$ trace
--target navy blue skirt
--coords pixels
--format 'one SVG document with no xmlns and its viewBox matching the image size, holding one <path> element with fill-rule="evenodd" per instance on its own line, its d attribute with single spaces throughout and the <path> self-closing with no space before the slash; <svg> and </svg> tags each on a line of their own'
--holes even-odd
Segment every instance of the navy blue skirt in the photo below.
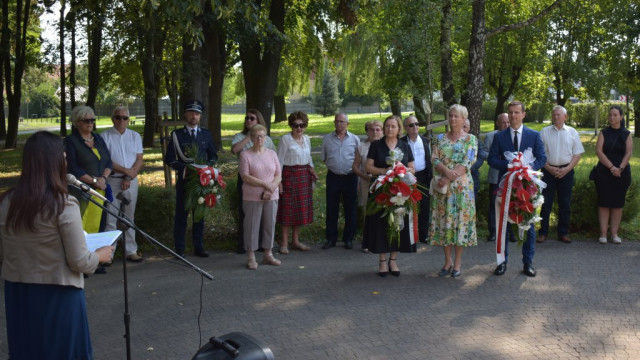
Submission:
<svg viewBox="0 0 640 360">
<path fill-rule="evenodd" d="M 86 308 L 84 290 L 75 287 L 46 284 L 34 284 L 5 281 L 5 299 L 9 352 L 10 360 L 33 359 L 53 359 L 58 360 L 93 359 Z"/>
</svg>

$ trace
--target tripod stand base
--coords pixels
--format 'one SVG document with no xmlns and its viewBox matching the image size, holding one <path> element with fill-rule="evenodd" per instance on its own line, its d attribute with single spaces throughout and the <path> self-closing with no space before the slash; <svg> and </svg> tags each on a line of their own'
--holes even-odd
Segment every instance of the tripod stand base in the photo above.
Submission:
<svg viewBox="0 0 640 360">
<path fill-rule="evenodd" d="M 271 350 L 258 340 L 246 334 L 238 332 L 234 332 L 217 337 L 212 337 L 209 342 L 201 348 L 191 360 L 225 360 L 229 359 L 246 360 L 275 360 L 274 356 Z"/>
</svg>

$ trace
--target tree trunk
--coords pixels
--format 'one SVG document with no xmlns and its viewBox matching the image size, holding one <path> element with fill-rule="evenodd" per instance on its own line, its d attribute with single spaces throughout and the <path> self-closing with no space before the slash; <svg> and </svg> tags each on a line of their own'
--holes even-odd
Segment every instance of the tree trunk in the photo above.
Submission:
<svg viewBox="0 0 640 360">
<path fill-rule="evenodd" d="M 1 18 L 3 19 L 0 35 L 0 104 L 2 104 L 0 107 L 0 139 L 5 139 L 7 134 L 6 127 L 6 117 L 4 109 L 4 90 L 3 92 L 4 84 L 4 62 L 5 56 L 3 49 L 9 44 L 5 42 L 4 31 L 5 33 L 4 4 L 5 0 L 3 0 L 3 5 L 0 9 L 3 14 Z"/>
<path fill-rule="evenodd" d="M 199 45 L 194 46 L 186 37 L 183 41 L 183 48 L 182 61 L 183 65 L 182 74 L 183 83 L 180 108 L 183 108 L 185 103 L 195 100 L 201 101 L 204 106 L 204 111 L 201 117 L 201 126 L 207 127 L 206 116 L 210 111 L 208 100 L 203 92 L 203 87 L 202 82 L 205 80 L 208 86 L 208 78 L 205 77 L 205 72 L 204 67 L 207 64 L 203 60 L 203 47 Z"/>
<path fill-rule="evenodd" d="M 213 13 L 209 2 L 206 3 L 205 10 L 205 14 L 210 14 L 213 20 L 204 22 L 203 27 L 205 34 L 205 46 L 211 80 L 208 91 L 209 115 L 208 126 L 213 136 L 214 143 L 222 150 L 221 121 L 221 114 L 223 91 L 227 62 L 228 53 L 227 48 L 227 34 L 223 26 Z"/>
<path fill-rule="evenodd" d="M 64 15 L 66 4 L 67 3 L 63 0 L 61 2 L 60 14 L 59 33 L 60 42 L 59 46 L 60 56 L 60 124 L 60 135 L 66 137 L 67 133 L 66 125 L 64 120 L 66 117 L 66 94 L 65 71 L 65 51 L 64 40 L 65 36 L 64 32 L 65 26 L 65 19 Z"/>
<path fill-rule="evenodd" d="M 468 78 L 466 92 L 466 106 L 469 114 L 469 118 L 471 125 L 471 133 L 477 136 L 480 128 L 480 121 L 482 106 L 482 99 L 484 92 L 484 63 L 486 32 L 485 23 L 485 0 L 474 0 L 472 7 L 473 11 L 472 18 L 472 30 L 469 48 Z"/>
<path fill-rule="evenodd" d="M 17 144 L 18 126 L 20 114 L 21 88 L 22 78 L 26 63 L 26 40 L 31 8 L 31 1 L 27 0 L 16 0 L 15 25 L 15 35 L 11 42 L 15 49 L 13 58 L 14 62 L 13 75 L 11 72 L 11 59 L 9 45 L 3 49 L 5 78 L 5 88 L 9 110 L 8 117 L 8 129 L 5 141 L 5 149 L 11 149 L 15 148 Z M 8 2 L 11 0 L 2 0 L 3 15 L 2 28 L 2 44 L 9 44 L 9 31 Z"/>
<path fill-rule="evenodd" d="M 104 21 L 102 11 L 101 9 L 95 9 L 88 18 L 88 88 L 86 105 L 94 109 L 95 111 L 95 102 L 97 97 L 99 85 L 101 51 L 102 39 L 102 29 L 104 25 Z M 99 2 L 96 2 L 95 7 L 97 8 L 101 6 Z"/>
<path fill-rule="evenodd" d="M 152 147 L 154 144 L 154 137 L 156 121 L 158 117 L 158 97 L 160 85 L 160 65 L 163 53 L 164 35 L 157 27 L 157 23 L 153 21 L 153 11 L 149 3 L 144 10 L 143 16 L 150 17 L 144 22 L 151 24 L 148 28 L 140 28 L 139 37 L 143 46 L 140 50 L 139 57 L 141 60 L 141 66 L 143 78 L 144 90 L 145 120 L 143 138 L 143 147 Z"/>
<path fill-rule="evenodd" d="M 420 95 L 414 94 L 412 98 L 414 106 L 414 112 L 417 119 L 420 124 L 420 125 L 425 126 L 426 124 L 426 118 L 427 114 L 423 103 L 423 99 Z"/>
<path fill-rule="evenodd" d="M 399 94 L 395 93 L 397 94 L 389 94 L 390 105 L 392 114 L 398 116 L 402 117 L 401 110 L 401 105 L 399 97 Z"/>
<path fill-rule="evenodd" d="M 441 78 L 443 101 L 448 107 L 456 103 L 453 73 L 453 66 L 451 46 L 452 40 L 451 30 L 452 26 L 452 19 L 451 0 L 444 0 L 442 10 L 440 46 Z"/>
<path fill-rule="evenodd" d="M 267 130 L 270 134 L 271 116 L 273 105 L 273 100 L 276 87 L 281 58 L 281 53 L 283 42 L 278 34 L 271 34 L 270 44 L 263 49 L 258 40 L 257 36 L 245 36 L 239 44 L 239 49 L 243 72 L 246 95 L 246 109 L 254 108 L 258 110 L 262 113 L 267 125 Z M 285 7 L 284 0 L 272 0 L 269 12 L 269 19 L 277 31 L 284 34 L 284 29 Z"/>
<path fill-rule="evenodd" d="M 77 103 L 75 90 L 76 90 L 76 29 L 76 13 L 74 9 L 72 9 L 68 16 L 69 25 L 71 34 L 71 46 L 70 53 L 71 57 L 69 79 L 70 101 L 72 109 L 76 107 Z M 63 121 L 66 128 L 66 117 Z"/>
<path fill-rule="evenodd" d="M 631 95 L 634 100 L 633 104 L 634 110 L 634 117 L 635 133 L 635 137 L 640 137 L 640 126 L 638 122 L 638 117 L 640 114 L 640 91 L 634 91 Z M 629 116 L 629 124 L 626 128 L 630 128 L 630 125 L 631 121 Z"/>
<path fill-rule="evenodd" d="M 288 117 L 286 108 L 285 97 L 284 95 L 275 95 L 274 98 L 274 106 L 275 118 L 274 122 L 281 122 L 286 121 Z"/>
</svg>

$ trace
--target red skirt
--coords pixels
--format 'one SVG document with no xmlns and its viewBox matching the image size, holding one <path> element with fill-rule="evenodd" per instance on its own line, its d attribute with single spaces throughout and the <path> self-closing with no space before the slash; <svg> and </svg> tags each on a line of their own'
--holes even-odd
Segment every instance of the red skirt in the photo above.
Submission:
<svg viewBox="0 0 640 360">
<path fill-rule="evenodd" d="M 313 197 L 311 169 L 311 165 L 298 165 L 294 166 L 283 166 L 282 177 L 283 192 L 280 196 L 278 206 L 277 223 L 286 226 L 296 226 L 307 225 L 313 221 Z"/>
</svg>

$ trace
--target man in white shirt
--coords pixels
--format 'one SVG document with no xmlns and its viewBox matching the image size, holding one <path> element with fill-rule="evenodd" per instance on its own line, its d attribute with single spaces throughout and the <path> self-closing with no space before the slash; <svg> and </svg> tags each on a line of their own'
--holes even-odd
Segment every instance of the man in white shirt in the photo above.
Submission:
<svg viewBox="0 0 640 360">
<path fill-rule="evenodd" d="M 111 118 L 114 126 L 106 130 L 101 134 L 111 155 L 113 163 L 113 171 L 108 179 L 108 183 L 111 187 L 114 199 L 112 203 L 114 207 L 120 209 L 124 208 L 123 214 L 133 222 L 138 194 L 138 174 L 143 164 L 143 150 L 141 138 L 138 133 L 127 128 L 129 121 L 129 113 L 127 108 L 121 106 L 114 108 Z M 135 238 L 135 230 L 131 228 L 122 234 L 126 241 L 126 260 L 140 263 L 144 259 L 138 253 Z M 117 219 L 109 214 L 106 219 L 105 231 L 117 230 Z M 122 204 L 122 198 L 129 200 L 129 204 Z"/>
<path fill-rule="evenodd" d="M 543 180 L 547 185 L 543 191 L 544 201 L 541 211 L 541 225 L 537 239 L 538 244 L 544 242 L 548 236 L 549 218 L 553 205 L 555 192 L 557 192 L 558 206 L 558 223 L 557 232 L 559 241 L 566 243 L 572 243 L 568 236 L 570 216 L 570 204 L 574 179 L 574 168 L 578 163 L 584 150 L 578 132 L 573 128 L 565 124 L 567 117 L 567 110 L 563 107 L 558 105 L 553 108 L 552 117 L 553 125 L 543 128 L 540 133 L 545 149 L 547 160 L 542 170 L 543 174 Z"/>
<path fill-rule="evenodd" d="M 430 143 L 428 138 L 419 134 L 419 123 L 415 116 L 411 115 L 404 119 L 404 129 L 408 134 L 400 139 L 410 145 L 414 158 L 415 175 L 419 184 L 428 189 L 433 175 L 432 170 L 430 147 Z M 428 243 L 427 239 L 430 220 L 430 196 L 428 191 L 421 191 L 423 195 L 420 205 L 420 211 L 418 217 L 418 229 L 419 241 L 423 243 Z"/>
</svg>

